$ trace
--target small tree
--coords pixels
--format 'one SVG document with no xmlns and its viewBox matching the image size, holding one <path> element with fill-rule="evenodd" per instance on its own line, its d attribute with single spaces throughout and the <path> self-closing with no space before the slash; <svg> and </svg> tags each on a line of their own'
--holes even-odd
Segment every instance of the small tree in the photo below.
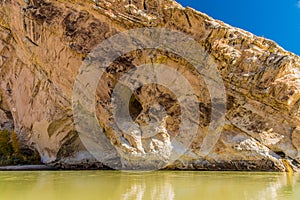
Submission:
<svg viewBox="0 0 300 200">
<path fill-rule="evenodd" d="M 0 131 L 0 156 L 5 157 L 9 157 L 11 156 L 13 152 L 13 148 L 10 142 L 10 132 L 6 130 L 2 131 Z"/>
<path fill-rule="evenodd" d="M 30 164 L 40 164 L 40 160 L 39 153 L 35 150 L 33 150 L 25 146 L 22 146 L 20 141 L 19 140 L 17 133 L 13 131 L 11 132 L 6 130 L 4 131 L 0 131 L 0 166 L 3 165 L 9 165 Z"/>
<path fill-rule="evenodd" d="M 20 153 L 20 146 L 21 146 L 17 133 L 14 131 L 12 131 L 11 136 L 11 141 L 14 154 L 16 154 L 16 155 Z"/>
</svg>

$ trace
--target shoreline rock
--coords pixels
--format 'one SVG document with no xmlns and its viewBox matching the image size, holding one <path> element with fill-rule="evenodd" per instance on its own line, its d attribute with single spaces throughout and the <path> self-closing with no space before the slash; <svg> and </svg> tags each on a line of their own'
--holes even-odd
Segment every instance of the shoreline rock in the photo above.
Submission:
<svg viewBox="0 0 300 200">
<path fill-rule="evenodd" d="M 15 166 L 0 166 L 0 171 L 39 171 L 44 170 L 42 171 L 49 170 L 59 170 L 57 169 L 49 166 L 43 165 L 17 165 Z"/>
</svg>

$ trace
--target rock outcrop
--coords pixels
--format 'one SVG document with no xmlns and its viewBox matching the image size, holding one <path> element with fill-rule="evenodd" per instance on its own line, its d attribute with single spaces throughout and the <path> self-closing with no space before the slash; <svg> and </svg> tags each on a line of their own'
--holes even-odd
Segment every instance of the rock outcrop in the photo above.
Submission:
<svg viewBox="0 0 300 200">
<path fill-rule="evenodd" d="M 226 89 L 226 120 L 217 142 L 208 154 L 202 155 L 199 146 L 203 141 L 211 121 L 212 101 L 204 81 L 184 58 L 166 51 L 157 49 L 146 49 L 127 53 L 119 57 L 107 69 L 99 83 L 95 97 L 96 101 L 96 116 L 110 143 L 117 148 L 117 153 L 131 165 L 130 159 L 155 151 L 162 157 L 167 147 L 172 147 L 171 141 L 179 132 L 181 109 L 175 95 L 166 87 L 155 85 L 145 85 L 134 92 L 130 101 L 129 109 L 132 120 L 140 125 L 149 123 L 152 114 L 163 107 L 166 116 L 155 116 L 159 122 L 159 134 L 145 139 L 133 137 L 115 128 L 115 122 L 112 118 L 111 101 L 112 93 L 118 79 L 131 70 L 142 64 L 149 63 L 166 64 L 184 75 L 191 85 L 200 103 L 198 112 L 200 117 L 199 129 L 188 149 L 177 159 L 165 167 L 170 169 L 233 170 L 287 171 L 291 169 L 297 170 L 300 166 L 300 57 L 284 50 L 272 41 L 233 27 L 190 8 L 184 8 L 172 0 L 145 0 L 141 1 L 109 0 L 94 1 L 86 0 L 47 0 L 0 0 L 0 130 L 15 130 L 24 144 L 38 150 L 44 163 L 65 168 L 104 168 L 103 164 L 93 157 L 82 143 L 74 125 L 72 105 L 73 87 L 80 67 L 91 51 L 105 39 L 127 30 L 146 27 L 158 27 L 179 31 L 191 37 L 208 52 L 216 64 Z"/>
</svg>

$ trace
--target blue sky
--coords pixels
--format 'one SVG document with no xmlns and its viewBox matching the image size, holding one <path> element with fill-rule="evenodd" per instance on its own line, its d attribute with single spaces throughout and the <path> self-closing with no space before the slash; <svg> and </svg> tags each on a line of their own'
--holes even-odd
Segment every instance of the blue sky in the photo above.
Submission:
<svg viewBox="0 0 300 200">
<path fill-rule="evenodd" d="M 300 55 L 300 0 L 247 0 L 249 1 L 237 0 L 176 0 L 184 6 L 189 6 L 207 14 L 212 17 L 220 20 L 233 26 L 238 27 L 251 32 L 256 35 L 265 37 L 275 41 L 276 42 L 285 49 L 294 53 Z"/>
</svg>

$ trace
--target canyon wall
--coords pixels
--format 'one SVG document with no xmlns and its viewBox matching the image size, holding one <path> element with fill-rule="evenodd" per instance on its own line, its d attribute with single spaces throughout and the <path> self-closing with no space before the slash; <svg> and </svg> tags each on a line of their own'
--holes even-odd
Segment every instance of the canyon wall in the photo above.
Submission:
<svg viewBox="0 0 300 200">
<path fill-rule="evenodd" d="M 95 96 L 96 102 L 96 116 L 110 144 L 128 168 L 137 168 L 152 164 L 153 160 L 139 160 L 147 155 L 168 156 L 168 148 L 175 148 L 171 140 L 179 135 L 182 110 L 174 93 L 165 87 L 153 84 L 143 86 L 133 93 L 129 107 L 131 118 L 138 124 L 148 123 L 153 105 L 161 105 L 156 109 L 164 109 L 166 116 L 162 117 L 157 115 L 160 130 L 156 136 L 146 138 L 134 137 L 116 128 L 116 121 L 112 118 L 111 101 L 113 90 L 121 77 L 142 64 L 163 64 L 175 69 L 188 80 L 199 103 L 199 126 L 197 132 L 193 135 L 191 143 L 174 161 L 162 167 L 169 169 L 226 170 L 295 171 L 299 168 L 300 156 L 300 57 L 286 51 L 272 41 L 228 25 L 190 8 L 185 8 L 171 0 L 145 0 L 141 1 L 109 0 L 97 1 L 79 0 L 0 0 L 0 130 L 15 130 L 23 144 L 37 150 L 45 164 L 65 168 L 106 168 L 105 164 L 94 157 L 83 143 L 74 124 L 72 100 L 74 93 L 73 89 L 76 78 L 84 61 L 93 50 L 102 42 L 119 33 L 139 28 L 162 28 L 180 32 L 190 37 L 207 52 L 215 64 L 222 79 L 225 89 L 226 106 L 225 121 L 216 143 L 208 153 L 201 152 L 201 145 L 210 133 L 209 126 L 212 120 L 212 110 L 218 100 L 212 100 L 210 91 L 201 75 L 182 56 L 159 49 L 147 49 L 129 52 L 115 60 L 107 69 L 99 82 Z M 139 161 L 138 166 L 131 161 Z M 190 116 L 196 111 L 189 111 Z"/>
</svg>

